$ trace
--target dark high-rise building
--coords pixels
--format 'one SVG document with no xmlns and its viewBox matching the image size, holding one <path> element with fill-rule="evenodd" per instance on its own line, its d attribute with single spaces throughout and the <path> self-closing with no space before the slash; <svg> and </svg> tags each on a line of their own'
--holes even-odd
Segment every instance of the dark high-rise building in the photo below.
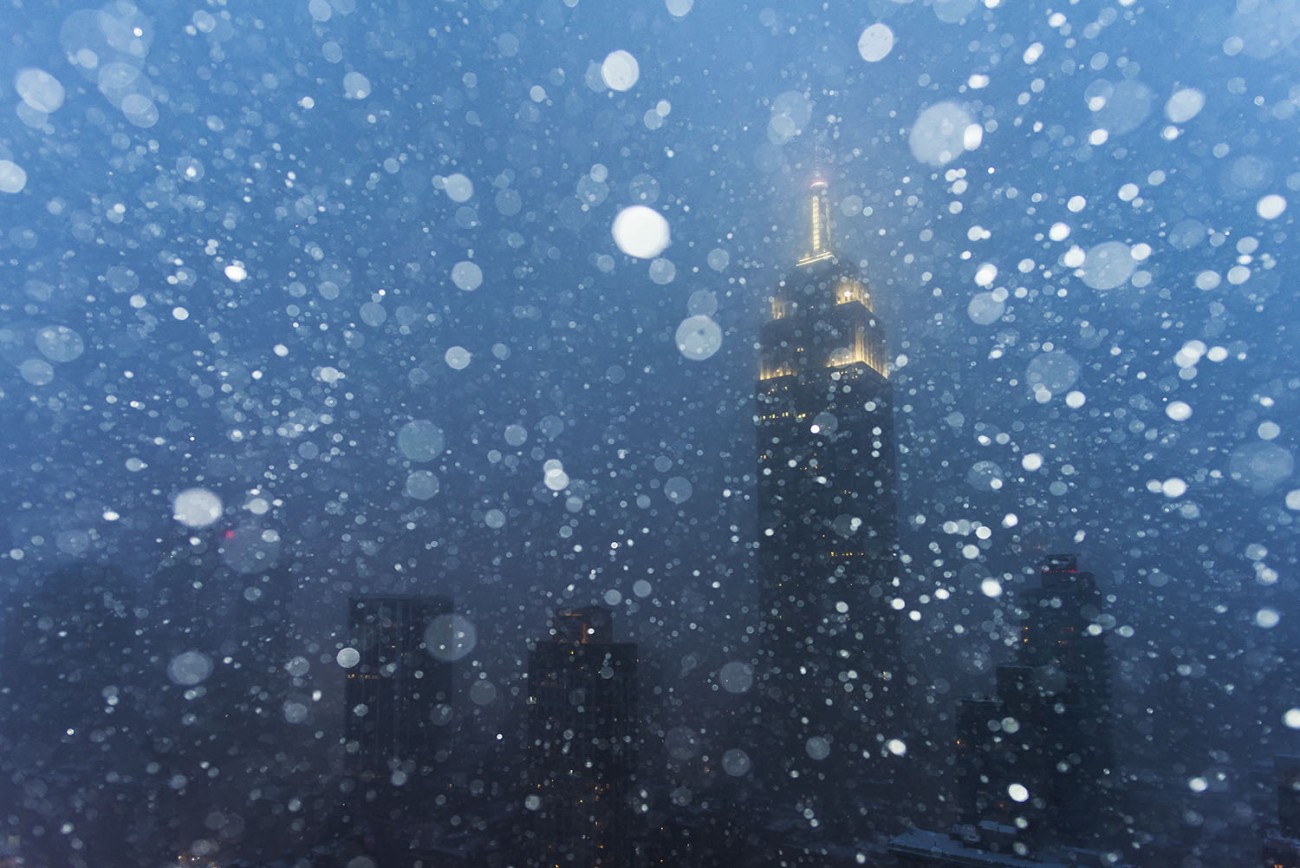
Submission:
<svg viewBox="0 0 1300 868">
<path fill-rule="evenodd" d="M 430 773 L 439 746 L 436 721 L 452 693 L 452 664 L 434 655 L 440 645 L 445 645 L 442 634 L 454 629 L 449 618 L 453 601 L 439 596 L 378 596 L 352 598 L 349 602 L 348 642 L 360 657 L 347 672 L 345 690 L 346 708 L 345 729 L 350 773 L 359 780 L 392 780 L 411 788 Z"/>
<path fill-rule="evenodd" d="M 893 408 L 884 328 L 865 278 L 830 250 L 826 182 L 814 180 L 808 199 L 808 250 L 772 294 L 770 319 L 761 326 L 761 370 L 757 390 L 759 545 L 762 630 L 759 719 L 774 742 L 764 756 L 773 787 L 822 793 L 828 811 L 843 810 L 850 801 L 891 798 L 881 761 L 891 740 L 902 734 L 900 656 L 892 601 L 898 594 L 898 543 Z M 829 797 L 831 778 L 853 785 Z"/>
<path fill-rule="evenodd" d="M 1073 555 L 1053 555 L 1045 559 L 1040 570 L 1041 585 L 1029 592 L 1023 608 L 1018 665 L 998 667 L 996 700 L 967 700 L 960 705 L 957 739 L 961 819 L 991 847 L 1005 847 L 1008 852 L 1035 853 L 1043 847 L 1092 844 L 1103 831 L 1105 812 L 1114 805 L 1108 661 L 1103 632 L 1097 620 L 1102 613 L 1101 594 L 1091 573 L 1081 572 Z"/>
<path fill-rule="evenodd" d="M 1041 565 L 1039 586 L 1025 593 L 1016 663 L 998 667 L 996 698 L 963 700 L 958 706 L 956 742 L 959 821 L 950 834 L 915 829 L 892 840 L 889 850 L 905 866 L 940 865 L 1120 865 L 1109 843 L 1108 816 L 1116 810 L 1110 722 L 1111 697 L 1102 617 L 1102 598 L 1092 574 L 1079 571 L 1074 555 L 1051 555 Z"/>
<path fill-rule="evenodd" d="M 1267 868 L 1300 868 L 1300 756 L 1282 755 L 1274 758 L 1273 769 L 1275 780 L 1277 804 L 1277 826 L 1266 830 L 1263 841 L 1263 858 L 1261 864 Z"/>
<path fill-rule="evenodd" d="M 632 798 L 639 739 L 637 709 L 637 645 L 613 642 L 611 610 L 596 606 L 558 611 L 549 637 L 536 642 L 530 650 L 528 677 L 529 737 L 535 792 L 527 798 L 536 820 L 531 864 L 563 866 L 619 866 L 633 864 Z"/>
</svg>

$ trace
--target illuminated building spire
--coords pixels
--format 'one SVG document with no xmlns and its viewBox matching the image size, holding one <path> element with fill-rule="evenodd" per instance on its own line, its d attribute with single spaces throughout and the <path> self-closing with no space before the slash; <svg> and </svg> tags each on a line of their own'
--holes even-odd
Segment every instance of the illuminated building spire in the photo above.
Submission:
<svg viewBox="0 0 1300 868">
<path fill-rule="evenodd" d="M 810 221 L 810 249 L 798 262 L 798 266 L 804 266 L 834 257 L 829 245 L 830 225 L 830 216 L 827 194 L 827 182 L 819 175 L 810 183 L 808 212 Z"/>
</svg>

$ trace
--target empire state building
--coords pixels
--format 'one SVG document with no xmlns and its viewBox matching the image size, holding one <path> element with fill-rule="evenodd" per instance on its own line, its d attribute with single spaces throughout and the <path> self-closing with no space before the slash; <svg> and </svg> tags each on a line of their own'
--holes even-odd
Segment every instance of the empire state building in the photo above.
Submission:
<svg viewBox="0 0 1300 868">
<path fill-rule="evenodd" d="M 822 804 L 827 814 L 846 809 L 827 800 L 847 798 L 848 792 L 828 794 L 836 783 L 852 786 L 853 797 L 870 802 L 889 797 L 887 769 L 902 751 L 903 680 L 893 601 L 898 595 L 898 532 L 892 392 L 884 329 L 865 278 L 832 251 L 826 181 L 814 180 L 807 198 L 807 250 L 772 294 L 770 319 L 761 326 L 761 371 L 757 386 L 758 479 L 761 636 L 760 671 L 763 725 L 777 742 L 771 759 L 781 792 L 809 792 L 804 804 Z"/>
</svg>

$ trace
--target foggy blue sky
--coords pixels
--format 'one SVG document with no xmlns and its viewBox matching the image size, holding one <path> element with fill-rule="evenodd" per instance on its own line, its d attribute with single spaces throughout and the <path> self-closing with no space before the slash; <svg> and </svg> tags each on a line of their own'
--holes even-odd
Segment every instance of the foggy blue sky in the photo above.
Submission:
<svg viewBox="0 0 1300 868">
<path fill-rule="evenodd" d="M 430 3 L 10 4 L 0 82 L 0 436 L 0 573 L 11 596 L 68 561 L 111 561 L 149 585 L 162 552 L 192 535 L 220 548 L 233 584 L 258 550 L 293 565 L 302 631 L 328 650 L 348 592 L 406 587 L 450 594 L 478 626 L 493 679 L 514 680 L 511 661 L 559 599 L 620 601 L 620 630 L 663 648 L 664 661 L 699 655 L 681 689 L 705 694 L 715 669 L 736 654 L 754 603 L 754 344 L 770 290 L 802 251 L 802 194 L 816 167 L 830 180 L 836 248 L 862 265 L 890 334 L 909 580 L 899 617 L 941 707 L 986 682 L 990 661 L 1004 654 L 991 578 L 1009 580 L 1047 551 L 1077 550 L 1108 591 L 1129 728 L 1150 734 L 1135 696 L 1168 690 L 1170 721 L 1192 714 L 1206 743 L 1256 756 L 1295 747 L 1281 716 L 1299 702 L 1273 656 L 1294 650 L 1296 370 L 1297 15 L 1294 3 L 980 2 L 789 3 Z M 616 214 L 635 203 L 659 210 L 672 230 L 665 265 L 623 254 L 610 232 Z M 217 494 L 225 510 L 209 526 L 189 531 L 172 518 L 175 495 L 195 487 Z M 677 326 L 703 313 L 722 329 L 717 352 L 699 362 L 678 351 Z M 397 433 L 415 419 L 437 426 L 446 448 L 429 461 L 411 461 Z M 632 54 L 640 74 L 625 92 L 608 87 L 600 66 L 614 50 Z M 876 61 L 858 39 L 873 24 L 890 28 L 893 48 Z M 482 285 L 459 288 L 452 271 L 462 261 L 479 266 Z M 546 486 L 548 460 L 561 461 L 569 486 Z"/>
</svg>

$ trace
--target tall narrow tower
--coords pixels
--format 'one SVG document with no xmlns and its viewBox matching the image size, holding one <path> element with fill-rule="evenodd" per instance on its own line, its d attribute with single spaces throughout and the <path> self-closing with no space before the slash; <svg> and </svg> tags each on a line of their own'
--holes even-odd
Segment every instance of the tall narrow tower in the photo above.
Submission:
<svg viewBox="0 0 1300 868">
<path fill-rule="evenodd" d="M 612 611 L 603 607 L 591 606 L 557 611 L 550 637 L 531 644 L 528 665 L 529 747 L 535 793 L 529 795 L 534 825 L 534 845 L 524 864 L 589 868 L 636 864 L 632 838 L 633 810 L 631 800 L 636 771 L 639 736 L 637 710 L 637 645 L 613 641 Z"/>
<path fill-rule="evenodd" d="M 835 780 L 853 786 L 851 797 L 867 802 L 889 796 L 881 759 L 890 753 L 889 742 L 901 734 L 899 651 L 892 600 L 897 596 L 898 536 L 892 396 L 884 329 L 865 279 L 831 250 L 827 182 L 818 178 L 808 191 L 808 249 L 771 296 L 771 318 L 761 326 L 761 373 L 757 384 L 758 478 L 762 636 L 760 670 L 762 723 L 780 743 L 769 761 L 778 765 L 777 791 L 808 782 L 812 809 Z M 825 805 L 829 812 L 846 807 Z"/>
</svg>

